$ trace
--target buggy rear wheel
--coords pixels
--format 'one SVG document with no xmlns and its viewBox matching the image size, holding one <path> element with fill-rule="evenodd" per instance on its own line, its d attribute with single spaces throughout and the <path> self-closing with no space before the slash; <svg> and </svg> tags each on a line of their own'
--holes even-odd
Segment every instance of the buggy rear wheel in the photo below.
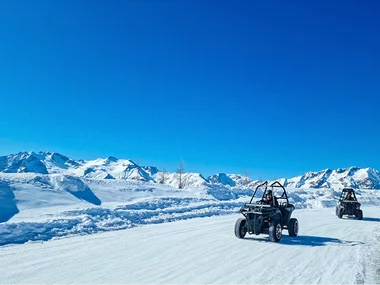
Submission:
<svg viewBox="0 0 380 285">
<path fill-rule="evenodd" d="M 282 228 L 281 224 L 277 221 L 272 221 L 269 226 L 269 234 L 270 240 L 274 242 L 278 242 L 281 240 L 282 236 Z"/>
<path fill-rule="evenodd" d="M 235 226 L 235 230 L 234 228 L 235 236 L 238 238 L 244 238 L 247 232 L 246 221 L 246 219 L 244 218 L 240 218 L 236 221 Z"/>
<path fill-rule="evenodd" d="M 299 226 L 298 221 L 297 219 L 293 218 L 292 217 L 289 221 L 288 226 L 288 230 L 289 236 L 294 237 L 298 235 Z"/>
<path fill-rule="evenodd" d="M 363 218 L 363 214 L 362 210 L 357 210 L 356 217 L 359 219 L 357 220 L 362 220 Z"/>
<path fill-rule="evenodd" d="M 340 218 L 341 219 L 343 215 L 343 209 L 338 209 L 338 218 Z"/>
</svg>

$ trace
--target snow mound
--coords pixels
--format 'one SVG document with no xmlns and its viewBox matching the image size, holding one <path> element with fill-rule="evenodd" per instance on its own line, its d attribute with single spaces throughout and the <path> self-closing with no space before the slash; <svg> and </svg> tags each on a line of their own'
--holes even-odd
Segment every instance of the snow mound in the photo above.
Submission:
<svg viewBox="0 0 380 285">
<path fill-rule="evenodd" d="M 16 204 L 15 197 L 13 190 L 7 183 L 0 181 L 0 223 L 2 222 L 6 222 L 19 212 L 19 211 Z"/>
<path fill-rule="evenodd" d="M 228 200 L 235 199 L 239 196 L 237 194 L 233 192 L 230 188 L 224 187 L 222 186 L 224 185 L 210 185 L 206 188 L 207 190 L 207 194 L 208 194 L 214 197 L 215 199 L 220 200 Z"/>
<path fill-rule="evenodd" d="M 49 178 L 54 189 L 59 190 L 66 191 L 78 198 L 78 199 L 83 200 L 96 205 L 100 205 L 101 203 L 100 199 L 96 196 L 88 186 L 80 179 L 76 177 L 67 175 L 53 175 Z"/>
<path fill-rule="evenodd" d="M 76 177 L 67 175 L 54 175 L 50 176 L 51 185 L 52 185 L 54 189 L 72 192 L 82 192 L 86 191 L 90 188 L 89 187 L 83 183 L 83 181 Z"/>
</svg>

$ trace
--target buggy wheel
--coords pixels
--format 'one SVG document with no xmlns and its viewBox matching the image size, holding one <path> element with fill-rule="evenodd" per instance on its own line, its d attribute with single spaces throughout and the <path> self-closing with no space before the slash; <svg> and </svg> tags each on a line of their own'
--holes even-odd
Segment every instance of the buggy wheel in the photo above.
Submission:
<svg viewBox="0 0 380 285">
<path fill-rule="evenodd" d="M 235 230 L 234 228 L 235 236 L 238 238 L 244 238 L 247 232 L 246 221 L 246 219 L 244 218 L 240 218 L 236 221 L 235 226 Z"/>
<path fill-rule="evenodd" d="M 340 218 L 341 219 L 343 215 L 343 209 L 338 209 L 338 218 Z"/>
<path fill-rule="evenodd" d="M 357 210 L 356 217 L 359 219 L 357 220 L 362 220 L 363 218 L 363 214 L 362 210 Z"/>
<path fill-rule="evenodd" d="M 278 242 L 281 240 L 282 236 L 282 228 L 281 224 L 277 221 L 274 221 L 270 223 L 269 228 L 269 234 L 270 240 L 274 242 Z"/>
<path fill-rule="evenodd" d="M 298 235 L 299 226 L 298 221 L 297 219 L 293 218 L 292 217 L 289 221 L 288 226 L 288 230 L 289 236 L 294 237 Z"/>
</svg>

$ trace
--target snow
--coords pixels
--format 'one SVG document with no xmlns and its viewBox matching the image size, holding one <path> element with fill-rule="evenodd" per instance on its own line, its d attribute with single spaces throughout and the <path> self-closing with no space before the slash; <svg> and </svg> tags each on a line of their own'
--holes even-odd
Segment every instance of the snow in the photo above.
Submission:
<svg viewBox="0 0 380 285">
<path fill-rule="evenodd" d="M 208 185 L 203 183 L 199 187 L 180 189 L 161 184 L 131 180 L 81 178 L 69 175 L 53 174 L 20 173 L 14 174 L 0 173 L 0 204 L 2 208 L 2 213 L 0 227 L 1 240 L 0 245 L 46 240 L 62 237 L 125 229 L 147 224 L 168 222 L 192 218 L 203 217 L 236 213 L 243 204 L 249 200 L 253 190 L 248 188 L 226 187 L 221 184 Z M 312 189 L 288 188 L 288 198 L 299 209 L 306 208 L 310 209 L 329 208 L 335 207 L 340 192 L 332 189 Z M 356 193 L 359 200 L 363 205 L 380 205 L 380 190 L 361 190 Z M 193 174 L 186 177 L 196 178 L 200 177 Z M 257 196 L 263 194 L 259 189 Z"/>
<path fill-rule="evenodd" d="M 3 182 L 0 181 L 0 210 L 1 208 L 0 215 L 0 223 L 8 221 L 8 220 L 19 212 L 15 201 L 15 197 L 11 187 L 7 184 Z"/>
<path fill-rule="evenodd" d="M 380 226 L 380 212 L 378 208 L 365 207 L 364 212 L 367 218 L 362 221 L 351 219 L 338 219 L 334 214 L 332 209 L 300 210 L 294 212 L 300 223 L 300 235 L 294 238 L 288 237 L 285 231 L 280 243 L 269 242 L 267 235 L 249 236 L 244 239 L 237 239 L 233 233 L 234 224 L 239 214 L 188 220 L 162 224 L 150 225 L 123 230 L 42 242 L 0 247 L 0 274 L 2 283 L 13 284 L 178 284 L 361 284 L 379 283 L 379 277 L 376 273 L 379 265 L 378 230 Z"/>
<path fill-rule="evenodd" d="M 137 180 L 155 183 L 160 183 L 162 173 L 157 167 L 151 166 L 140 166 L 131 160 L 112 157 L 95 159 L 86 161 L 82 160 L 74 160 L 58 153 L 48 152 L 21 152 L 19 153 L 0 157 L 0 172 L 9 173 L 29 173 L 70 175 L 82 178 L 103 179 Z M 279 180 L 287 187 L 294 188 L 328 188 L 341 189 L 345 187 L 352 187 L 358 189 L 380 189 L 380 174 L 376 169 L 368 168 L 351 167 L 349 168 L 340 168 L 335 170 L 327 169 L 317 172 L 308 172 L 302 175 L 292 178 L 287 179 L 283 178 Z M 245 187 L 250 188 L 257 186 L 260 181 L 254 180 L 239 174 L 229 174 L 221 173 L 210 176 L 206 178 L 200 173 L 183 173 L 183 188 L 189 188 L 218 185 L 226 187 L 241 189 Z M 165 184 L 177 188 L 179 184 L 179 178 L 177 173 L 171 173 L 169 172 L 165 174 L 166 178 Z"/>
<path fill-rule="evenodd" d="M 221 173 L 206 178 L 199 173 L 185 173 L 181 176 L 184 189 L 178 189 L 179 178 L 177 173 L 165 173 L 165 184 L 160 183 L 163 173 L 155 166 L 141 166 L 129 160 L 112 157 L 87 161 L 80 160 L 76 161 L 61 154 L 49 152 L 29 153 L 25 152 L 0 158 L 0 262 L 7 265 L 0 267 L 0 283 L 60 283 L 65 284 L 104 283 L 173 284 L 192 283 L 197 284 L 308 283 L 359 283 L 380 282 L 375 264 L 380 264 L 380 210 L 380 177 L 379 172 L 373 169 L 353 167 L 334 170 L 327 169 L 319 172 L 309 172 L 294 178 L 280 180 L 287 188 L 289 200 L 297 209 L 294 214 L 300 221 L 302 235 L 294 239 L 285 235 L 280 244 L 269 243 L 267 236 L 251 237 L 239 241 L 233 234 L 234 221 L 239 217 L 238 209 L 249 200 L 258 181 L 248 180 L 242 175 Z M 364 210 L 364 221 L 358 221 L 351 218 L 340 220 L 333 213 L 341 188 L 348 186 L 356 188 L 356 195 Z M 266 266 L 274 261 L 278 265 L 273 270 Z"/>
<path fill-rule="evenodd" d="M 226 174 L 224 173 L 220 173 L 209 177 L 208 180 L 209 181 L 212 183 L 219 183 L 223 185 L 228 185 L 232 187 L 233 187 L 237 185 L 235 181 Z"/>
<path fill-rule="evenodd" d="M 259 181 L 255 181 L 251 179 L 250 178 L 243 175 L 237 174 L 227 174 L 227 178 L 228 177 L 234 181 L 236 185 L 240 185 L 241 186 L 246 184 L 248 185 L 255 186 L 255 184 L 259 183 Z"/>
<path fill-rule="evenodd" d="M 110 157 L 106 159 L 97 159 L 92 161 L 88 161 L 70 173 L 80 177 L 102 179 L 120 179 L 124 180 L 131 179 L 147 181 L 153 180 L 151 176 L 142 168 L 130 160 L 117 159 L 113 157 Z"/>
<path fill-rule="evenodd" d="M 206 186 L 208 182 L 201 174 L 197 173 L 196 173 L 186 172 L 188 173 L 183 173 L 181 176 L 181 180 L 183 188 L 191 188 L 193 187 L 198 188 L 204 186 Z M 165 175 L 166 179 L 165 184 L 175 188 L 179 188 L 179 174 L 175 173 L 166 173 Z M 158 172 L 154 177 L 155 181 L 160 181 L 161 173 L 162 172 Z"/>
<path fill-rule="evenodd" d="M 380 189 L 380 174 L 376 169 L 368 168 L 351 167 L 349 168 L 341 168 L 334 170 L 328 169 L 318 172 L 308 172 L 300 176 L 288 179 L 284 179 L 279 180 L 287 187 L 300 188 L 329 188 L 342 189 L 346 187 L 352 187 L 358 189 Z"/>
</svg>

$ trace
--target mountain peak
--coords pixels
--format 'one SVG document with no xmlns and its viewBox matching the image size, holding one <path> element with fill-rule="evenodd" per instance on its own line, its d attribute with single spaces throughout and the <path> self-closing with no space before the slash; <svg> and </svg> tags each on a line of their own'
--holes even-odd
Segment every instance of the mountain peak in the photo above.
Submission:
<svg viewBox="0 0 380 285">
<path fill-rule="evenodd" d="M 380 189 L 380 174 L 377 170 L 369 168 L 362 168 L 355 166 L 344 168 L 339 168 L 335 170 L 327 169 L 317 172 L 308 172 L 300 176 L 284 180 L 285 187 L 300 188 L 336 188 L 340 189 L 346 187 L 358 188 L 367 189 Z"/>
<path fill-rule="evenodd" d="M 168 176 L 166 184 L 174 186 L 178 185 L 177 173 L 160 172 L 157 167 L 151 166 L 139 166 L 133 160 L 121 159 L 111 156 L 88 161 L 80 160 L 74 160 L 66 156 L 56 152 L 28 152 L 24 151 L 18 153 L 0 157 L 0 172 L 11 173 L 21 173 L 30 172 L 44 174 L 62 174 L 95 179 L 116 179 L 127 180 L 129 179 L 154 182 L 160 183 L 165 175 Z M 349 187 L 367 189 L 380 189 L 380 173 L 376 169 L 370 168 L 361 168 L 357 166 L 344 167 L 333 170 L 329 168 L 315 172 L 308 172 L 296 177 L 281 180 L 286 187 L 297 188 L 340 188 Z M 258 183 L 243 175 L 239 174 L 233 174 L 219 173 L 206 178 L 197 173 L 185 173 L 183 177 L 184 181 L 185 187 L 196 187 L 217 184 L 230 187 L 253 187 Z"/>
<path fill-rule="evenodd" d="M 113 163 L 118 162 L 118 159 L 116 157 L 110 156 L 106 158 L 105 161 L 108 165 L 108 163 Z"/>
</svg>

